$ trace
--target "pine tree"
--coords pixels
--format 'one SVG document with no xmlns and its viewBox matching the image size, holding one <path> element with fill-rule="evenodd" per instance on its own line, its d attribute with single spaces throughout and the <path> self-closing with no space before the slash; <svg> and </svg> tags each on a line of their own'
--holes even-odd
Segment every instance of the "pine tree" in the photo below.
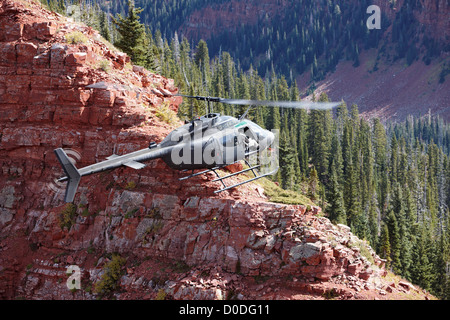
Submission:
<svg viewBox="0 0 450 320">
<path fill-rule="evenodd" d="M 233 61 L 229 53 L 227 52 L 223 52 L 222 54 L 221 61 L 223 73 L 222 73 L 224 78 L 223 81 L 224 85 L 225 97 L 230 98 L 234 98 L 235 96 L 235 90 L 234 92 L 235 84 L 235 76 L 234 78 L 235 70 L 235 66 Z"/>
<path fill-rule="evenodd" d="M 370 203 L 374 193 L 375 193 L 375 186 L 374 163 L 375 162 L 372 141 L 372 137 L 370 127 L 368 122 L 362 119 L 361 118 L 360 130 L 361 152 L 361 157 L 360 178 L 362 185 L 360 198 L 361 200 L 361 207 L 365 213 L 369 210 Z"/>
<path fill-rule="evenodd" d="M 308 165 L 309 159 L 307 139 L 307 132 L 308 114 L 306 110 L 302 109 L 300 110 L 296 110 L 297 120 L 297 142 L 298 148 L 297 150 L 299 161 L 300 170 L 303 177 L 305 178 L 309 175 Z"/>
<path fill-rule="evenodd" d="M 407 279 L 411 279 L 410 270 L 413 263 L 412 258 L 412 244 L 414 240 L 413 230 L 414 226 L 414 222 L 413 215 L 411 211 L 412 207 L 410 192 L 408 186 L 402 189 L 398 183 L 396 190 L 394 198 L 400 198 L 400 208 L 397 208 L 398 212 L 395 213 L 398 218 L 400 245 L 401 275 Z"/>
<path fill-rule="evenodd" d="M 119 40 L 114 43 L 115 46 L 127 53 L 135 64 L 141 65 L 145 65 L 146 56 L 145 55 L 146 50 L 144 45 L 145 37 L 145 26 L 140 21 L 139 13 L 141 13 L 143 9 L 139 8 L 135 8 L 133 0 L 128 0 L 128 16 L 125 18 L 118 14 L 117 17 L 111 16 L 113 23 L 117 26 L 118 32 L 121 36 Z"/>
<path fill-rule="evenodd" d="M 398 145 L 397 140 L 395 134 L 394 134 L 391 139 L 391 149 L 390 170 L 390 179 L 391 185 L 393 185 L 397 182 L 398 170 Z"/>
<path fill-rule="evenodd" d="M 360 210 L 360 205 L 358 197 L 358 188 L 357 177 L 355 169 L 353 162 L 353 158 L 350 154 L 349 161 L 347 167 L 347 171 L 345 175 L 344 196 L 345 206 L 347 217 L 347 224 L 353 227 L 353 231 L 358 234 L 358 225 Z"/>
<path fill-rule="evenodd" d="M 198 68 L 202 70 L 202 66 L 208 66 L 209 68 L 209 60 L 210 60 L 209 56 L 209 52 L 207 44 L 202 38 L 198 43 L 195 52 L 194 57 L 194 61 Z"/>
<path fill-rule="evenodd" d="M 238 79 L 237 80 L 237 91 L 236 89 L 237 94 L 240 99 L 245 99 L 247 100 L 251 98 L 250 95 L 250 89 L 248 81 L 246 75 L 242 72 L 241 72 Z M 238 109 L 238 114 L 241 115 L 247 110 L 248 106 L 239 106 Z M 252 115 L 247 115 L 250 116 Z"/>
<path fill-rule="evenodd" d="M 269 129 L 280 129 L 281 125 L 281 123 L 280 108 L 276 107 L 272 107 L 274 108 L 270 108 L 268 117 L 267 118 L 267 123 L 266 127 Z"/>
<path fill-rule="evenodd" d="M 294 149 L 289 138 L 289 134 L 287 133 L 287 129 L 288 128 L 284 127 L 281 133 L 280 140 L 280 163 L 281 185 L 282 189 L 293 189 L 295 182 L 295 162 L 294 158 L 296 157 Z"/>
<path fill-rule="evenodd" d="M 343 127 L 342 142 L 342 147 L 343 169 L 343 175 L 346 176 L 348 175 L 349 167 L 350 162 L 353 155 L 353 143 L 354 139 L 353 128 L 349 120 L 346 120 Z"/>
<path fill-rule="evenodd" d="M 375 117 L 373 124 L 373 137 L 374 147 L 375 169 L 375 174 L 378 180 L 377 187 L 378 202 L 383 214 L 387 204 L 386 204 L 389 187 L 388 183 L 387 160 L 387 140 L 386 131 L 383 125 L 379 119 Z"/>
<path fill-rule="evenodd" d="M 390 267 L 391 263 L 391 253 L 389 236 L 389 232 L 388 228 L 386 224 L 383 224 L 381 231 L 380 240 L 380 247 L 378 251 L 380 253 L 380 257 L 386 260 L 386 267 Z"/>
<path fill-rule="evenodd" d="M 329 111 L 315 110 L 311 110 L 308 119 L 308 145 L 309 149 L 308 152 L 312 159 L 312 164 L 314 164 L 319 175 L 319 178 L 322 183 L 326 184 L 328 179 L 328 162 L 331 140 L 330 141 L 331 123 L 331 115 Z M 328 101 L 328 97 L 326 95 L 322 94 L 319 101 L 323 102 Z"/>
<path fill-rule="evenodd" d="M 342 150 L 341 146 L 340 141 L 337 134 L 333 134 L 331 144 L 330 155 L 329 159 L 330 165 L 328 172 L 332 173 L 331 172 L 333 168 L 336 172 L 337 179 L 338 183 L 342 186 L 344 181 L 343 180 L 343 165 Z"/>
<path fill-rule="evenodd" d="M 340 186 L 336 168 L 337 166 L 335 161 L 333 161 L 331 167 L 331 176 L 329 190 L 327 199 L 329 204 L 327 210 L 329 212 L 330 220 L 335 223 L 346 224 L 347 220 L 345 210 L 343 195 L 341 186 Z"/>
<path fill-rule="evenodd" d="M 449 299 L 450 297 L 447 296 L 450 292 L 448 287 L 450 283 L 449 282 L 450 278 L 447 272 L 448 265 L 450 262 L 447 260 L 450 258 L 449 245 L 447 242 L 447 238 L 444 233 L 440 238 L 437 252 L 436 271 L 436 276 L 432 285 L 434 290 L 441 299 Z"/>
<path fill-rule="evenodd" d="M 426 233 L 423 226 L 420 231 L 419 236 L 413 248 L 413 255 L 412 255 L 414 263 L 411 268 L 411 276 L 412 282 L 418 285 L 422 288 L 426 290 L 430 290 L 431 286 L 432 272 L 433 267 L 429 259 L 429 255 L 427 243 L 427 238 Z"/>
<path fill-rule="evenodd" d="M 174 36 L 172 39 L 171 46 L 173 54 L 173 57 L 178 66 L 180 66 L 181 62 L 180 44 L 177 32 L 175 32 Z"/>
<path fill-rule="evenodd" d="M 66 6 L 64 0 L 58 0 L 57 11 L 58 12 L 64 15 L 66 11 Z"/>
<path fill-rule="evenodd" d="M 437 228 L 438 207 L 438 187 L 437 183 L 438 173 L 438 158 L 439 150 L 436 144 L 435 145 L 432 141 L 429 146 L 427 151 L 428 155 L 427 180 L 426 193 L 427 205 L 429 209 L 429 213 L 428 217 L 431 224 L 432 231 Z"/>
<path fill-rule="evenodd" d="M 99 21 L 100 33 L 103 37 L 103 38 L 109 42 L 111 41 L 111 34 L 109 28 L 106 12 L 102 11 L 100 13 Z"/>
<path fill-rule="evenodd" d="M 293 129 L 292 128 L 290 134 L 291 138 L 290 138 L 293 143 L 294 148 L 293 146 L 294 164 L 294 189 L 298 189 L 298 188 L 302 181 L 302 173 L 300 168 L 300 164 L 297 150 L 299 149 L 298 146 L 296 139 L 295 130 Z"/>
<path fill-rule="evenodd" d="M 368 211 L 369 221 L 369 231 L 368 240 L 370 244 L 373 248 L 377 248 L 378 244 L 379 236 L 378 238 L 379 232 L 379 220 L 380 212 L 378 206 L 376 192 L 371 196 L 371 198 L 369 201 L 369 207 Z"/>
<path fill-rule="evenodd" d="M 400 253 L 400 240 L 399 229 L 398 225 L 397 220 L 393 211 L 391 210 L 387 216 L 385 225 L 387 226 L 389 234 L 390 249 L 391 251 L 390 253 L 391 267 L 394 273 L 400 274 L 401 270 Z"/>
<path fill-rule="evenodd" d="M 318 175 L 317 171 L 314 166 L 313 166 L 310 171 L 310 173 L 308 181 L 308 192 L 307 194 L 310 199 L 314 201 L 317 197 L 317 192 L 319 189 L 319 182 Z"/>
</svg>

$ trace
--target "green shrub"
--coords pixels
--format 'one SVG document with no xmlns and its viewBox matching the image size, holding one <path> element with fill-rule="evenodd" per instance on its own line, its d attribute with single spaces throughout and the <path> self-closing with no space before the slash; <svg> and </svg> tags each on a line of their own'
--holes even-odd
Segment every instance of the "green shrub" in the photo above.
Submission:
<svg viewBox="0 0 450 320">
<path fill-rule="evenodd" d="M 61 229 L 67 228 L 67 230 L 71 230 L 70 229 L 75 222 L 76 216 L 77 206 L 72 203 L 67 203 L 59 215 L 59 221 Z"/>
<path fill-rule="evenodd" d="M 133 181 L 129 181 L 125 187 L 126 190 L 132 190 L 136 187 L 136 183 Z"/>
<path fill-rule="evenodd" d="M 156 109 L 155 115 L 162 121 L 168 124 L 173 124 L 178 120 L 177 115 L 174 111 L 170 109 L 168 104 L 166 103 L 164 103 Z"/>
<path fill-rule="evenodd" d="M 323 293 L 323 297 L 328 300 L 333 299 L 334 299 L 340 296 L 340 295 L 336 289 L 337 288 L 333 288 L 328 290 L 327 290 Z"/>
<path fill-rule="evenodd" d="M 100 296 L 100 298 L 108 295 L 117 289 L 119 280 L 123 273 L 122 267 L 126 264 L 126 259 L 121 257 L 115 253 L 109 262 L 105 265 L 104 270 L 105 271 L 100 280 L 95 284 L 95 288 L 94 292 Z"/>
<path fill-rule="evenodd" d="M 178 261 L 173 264 L 172 263 L 172 267 L 174 271 L 174 272 L 179 273 L 184 273 L 191 270 L 191 267 L 184 261 Z"/>
<path fill-rule="evenodd" d="M 160 288 L 162 289 L 159 289 L 158 294 L 157 292 L 156 300 L 165 300 L 165 299 L 167 295 L 164 289 Z"/>
<path fill-rule="evenodd" d="M 125 214 L 124 218 L 126 219 L 134 217 L 135 213 L 139 211 L 139 208 L 135 208 L 130 210 Z"/>
<path fill-rule="evenodd" d="M 85 44 L 88 42 L 88 38 L 81 32 L 77 31 L 75 31 L 65 35 L 65 40 L 70 44 Z"/>
</svg>

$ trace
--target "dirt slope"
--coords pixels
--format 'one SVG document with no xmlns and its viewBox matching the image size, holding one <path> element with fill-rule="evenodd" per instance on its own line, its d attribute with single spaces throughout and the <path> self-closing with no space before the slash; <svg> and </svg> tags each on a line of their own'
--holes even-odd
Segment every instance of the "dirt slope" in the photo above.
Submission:
<svg viewBox="0 0 450 320">
<path fill-rule="evenodd" d="M 343 61 L 338 64 L 335 72 L 327 75 L 326 79 L 317 83 L 316 97 L 325 91 L 333 102 L 344 100 L 348 105 L 357 104 L 361 113 L 367 117 L 378 117 L 383 120 L 404 120 L 408 115 L 419 116 L 427 115 L 429 111 L 433 115 L 438 115 L 450 122 L 450 82 L 448 78 L 444 83 L 439 83 L 439 76 L 443 63 L 450 61 L 450 59 L 438 59 L 427 66 L 420 59 L 408 67 L 403 60 L 392 63 L 385 63 L 379 61 L 377 71 L 373 71 L 375 63 L 377 62 L 375 50 L 361 53 L 360 67 L 354 68 L 351 61 Z M 301 88 L 305 93 L 309 85 L 304 81 L 309 79 L 299 78 L 298 83 L 303 84 Z M 307 99 L 311 99 L 310 95 Z"/>
</svg>

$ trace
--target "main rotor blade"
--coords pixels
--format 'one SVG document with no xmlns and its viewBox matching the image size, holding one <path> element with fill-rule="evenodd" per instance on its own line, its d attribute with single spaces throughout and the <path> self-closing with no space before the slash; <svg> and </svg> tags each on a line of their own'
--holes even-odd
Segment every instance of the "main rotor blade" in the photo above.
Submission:
<svg viewBox="0 0 450 320">
<path fill-rule="evenodd" d="M 322 102 L 300 101 L 279 101 L 257 100 L 233 99 L 227 99 L 215 97 L 194 96 L 179 94 L 175 95 L 204 101 L 218 102 L 233 105 L 247 105 L 260 106 L 275 107 L 290 108 L 311 109 L 324 110 L 331 109 L 341 104 L 341 102 Z"/>
<path fill-rule="evenodd" d="M 341 102 L 321 102 L 299 101 L 278 101 L 256 100 L 229 99 L 220 99 L 220 103 L 225 103 L 233 105 L 247 105 L 262 106 L 273 107 L 292 108 L 311 109 L 315 109 L 324 110 L 333 108 L 341 104 Z"/>
</svg>

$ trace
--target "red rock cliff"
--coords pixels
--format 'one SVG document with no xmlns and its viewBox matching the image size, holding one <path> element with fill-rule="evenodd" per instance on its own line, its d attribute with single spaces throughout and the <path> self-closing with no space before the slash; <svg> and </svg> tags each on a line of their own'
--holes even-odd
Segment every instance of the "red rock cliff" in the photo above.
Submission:
<svg viewBox="0 0 450 320">
<path fill-rule="evenodd" d="M 148 145 L 149 141 L 159 142 L 177 123 L 170 125 L 159 120 L 154 110 L 165 106 L 175 111 L 181 100 L 169 96 L 176 91 L 173 81 L 131 65 L 128 57 L 101 40 L 96 31 L 41 8 L 32 1 L 0 1 L 0 166 L 0 299 L 97 299 L 95 288 L 114 252 L 125 258 L 124 272 L 118 281 L 121 290 L 112 294 L 121 299 L 161 298 L 161 295 L 178 299 L 265 298 L 296 299 L 318 297 L 330 292 L 342 298 L 386 298 L 391 294 L 418 290 L 408 284 L 385 284 L 383 263 L 368 245 L 351 234 L 348 227 L 332 225 L 328 219 L 317 216 L 321 208 L 267 203 L 258 187 L 249 184 L 217 196 L 212 193 L 218 187 L 207 175 L 183 184 L 178 181 L 181 174 L 170 169 L 161 161 L 149 162 L 147 167 L 139 171 L 127 168 L 83 178 L 73 208 L 62 202 L 63 188 L 53 180 L 62 173 L 52 150 L 59 147 L 72 150 L 80 167 L 101 160 L 114 153 L 122 154 Z M 82 290 L 70 291 L 66 285 L 66 270 L 71 264 L 81 267 Z M 81 43 L 71 45 L 67 39 L 75 33 L 83 35 Z"/>
</svg>

